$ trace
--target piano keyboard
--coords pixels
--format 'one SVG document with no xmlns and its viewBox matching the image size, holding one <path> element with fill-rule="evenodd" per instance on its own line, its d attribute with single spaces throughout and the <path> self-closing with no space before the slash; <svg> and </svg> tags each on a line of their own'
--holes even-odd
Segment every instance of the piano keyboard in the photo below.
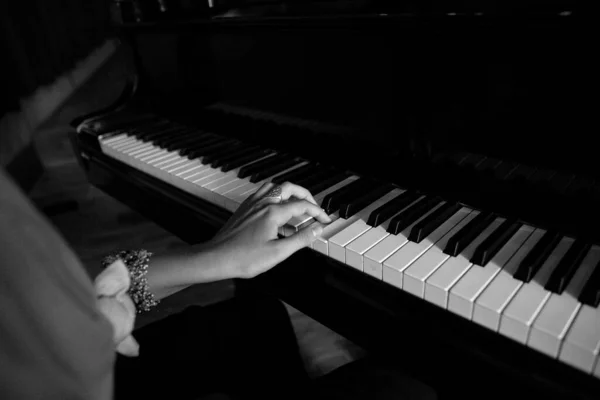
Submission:
<svg viewBox="0 0 600 400">
<path fill-rule="evenodd" d="M 435 197 L 388 185 L 276 151 L 246 144 L 240 141 L 155 119 L 132 129 L 101 135 L 99 141 L 103 153 L 202 199 L 232 212 L 265 182 L 281 183 L 289 180 L 308 189 L 333 220 L 313 244 L 312 249 L 355 269 L 490 329 L 571 366 L 600 378 L 600 265 L 600 247 L 499 216 L 489 212 L 473 209 Z M 314 222 L 310 217 L 292 219 L 279 233 L 286 236 Z"/>
</svg>

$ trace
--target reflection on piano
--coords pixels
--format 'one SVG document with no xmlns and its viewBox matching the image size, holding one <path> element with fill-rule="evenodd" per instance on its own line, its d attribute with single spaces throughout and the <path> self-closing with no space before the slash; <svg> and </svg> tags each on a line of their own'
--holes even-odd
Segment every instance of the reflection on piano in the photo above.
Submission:
<svg viewBox="0 0 600 400">
<path fill-rule="evenodd" d="M 139 71 L 115 105 L 75 121 L 74 144 L 91 181 L 191 242 L 199 240 L 197 222 L 217 229 L 239 205 L 264 182 L 292 182 L 307 188 L 334 220 L 314 244 L 250 283 L 274 294 L 370 350 L 396 355 L 424 380 L 462 398 L 519 395 L 571 398 L 597 398 L 600 394 L 600 239 L 596 231 L 600 215 L 593 206 L 600 194 L 593 159 L 577 159 L 594 153 L 582 147 L 574 158 L 567 153 L 581 145 L 552 142 L 550 135 L 582 121 L 571 120 L 579 104 L 573 96 L 561 100 L 557 97 L 575 93 L 569 85 L 557 83 L 553 99 L 541 98 L 550 92 L 539 88 L 536 66 L 551 57 L 541 41 L 532 59 L 520 59 L 525 46 L 542 37 L 569 38 L 573 26 L 556 18 L 526 23 L 517 30 L 520 37 L 504 36 L 508 22 L 483 24 L 468 19 L 457 25 L 441 20 L 427 23 L 427 29 L 448 33 L 444 39 L 421 29 L 412 19 L 373 16 L 348 20 L 312 18 L 207 22 L 191 22 L 187 25 L 131 27 L 125 33 Z M 516 46 L 496 49 L 499 53 L 471 54 L 464 48 L 453 49 L 462 60 L 449 60 L 440 77 L 430 77 L 431 63 L 452 52 L 451 43 L 458 38 L 466 40 L 464 26 L 470 30 L 469 43 L 487 40 Z M 399 63 L 389 51 L 398 50 L 388 33 L 412 35 L 415 44 L 401 43 L 405 55 Z M 284 237 L 313 223 L 310 217 L 292 219 L 279 233 Z M 471 61 L 508 82 L 476 82 L 485 72 L 474 70 Z M 451 99 L 449 88 L 468 91 L 456 94 L 455 103 L 443 109 L 440 103 Z M 536 119 L 560 108 L 567 117 Z M 450 76 L 462 81 L 435 85 Z M 348 68 L 338 80 L 335 66 Z M 495 85 L 503 85 L 514 94 L 501 93 Z M 443 115 L 455 121 L 429 121 Z M 430 55 L 419 46 L 432 45 Z M 396 72 L 417 74 L 399 78 Z M 426 88 L 411 81 L 430 82 Z M 367 96 L 381 91 L 380 99 Z M 524 111 L 521 106 L 537 99 Z M 386 82 L 390 87 L 372 87 Z"/>
</svg>

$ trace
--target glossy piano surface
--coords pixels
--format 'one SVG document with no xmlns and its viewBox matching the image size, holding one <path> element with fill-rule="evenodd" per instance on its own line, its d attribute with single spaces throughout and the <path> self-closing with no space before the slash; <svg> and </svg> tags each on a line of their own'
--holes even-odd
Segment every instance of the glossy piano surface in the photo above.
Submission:
<svg viewBox="0 0 600 400">
<path fill-rule="evenodd" d="M 423 378 L 442 382 L 462 397 L 477 397 L 494 385 L 500 398 L 516 388 L 531 395 L 594 398 L 599 391 L 597 353 L 600 334 L 598 327 L 598 215 L 597 157 L 584 140 L 585 102 L 578 95 L 587 76 L 575 66 L 582 56 L 577 45 L 566 46 L 583 29 L 575 20 L 556 15 L 533 18 L 422 18 L 372 15 L 347 18 L 279 18 L 132 27 L 125 32 L 137 63 L 139 84 L 132 96 L 123 96 L 128 113 L 111 112 L 83 122 L 72 138 L 91 181 L 192 243 L 211 234 L 190 228 L 190 220 L 217 229 L 261 180 L 289 180 L 309 186 L 337 219 L 317 243 L 249 284 L 273 292 L 299 309 L 369 349 L 394 353 L 412 363 Z M 299 220 L 280 233 L 284 235 L 311 222 Z"/>
</svg>

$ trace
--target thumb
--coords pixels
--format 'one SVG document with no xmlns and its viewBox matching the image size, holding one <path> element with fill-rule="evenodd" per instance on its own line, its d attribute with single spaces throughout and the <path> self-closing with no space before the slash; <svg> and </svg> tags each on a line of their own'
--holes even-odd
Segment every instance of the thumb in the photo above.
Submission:
<svg viewBox="0 0 600 400">
<path fill-rule="evenodd" d="M 282 252 L 282 255 L 286 258 L 288 257 L 297 251 L 309 245 L 317 239 L 323 232 L 323 224 L 316 222 L 315 223 L 286 238 L 283 238 L 276 241 Z"/>
</svg>

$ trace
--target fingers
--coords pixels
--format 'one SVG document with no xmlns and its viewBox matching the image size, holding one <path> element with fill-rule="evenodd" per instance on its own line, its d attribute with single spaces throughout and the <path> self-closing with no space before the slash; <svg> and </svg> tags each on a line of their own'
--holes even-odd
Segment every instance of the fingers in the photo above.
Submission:
<svg viewBox="0 0 600 400">
<path fill-rule="evenodd" d="M 317 222 L 288 237 L 271 242 L 274 248 L 277 259 L 275 262 L 278 263 L 287 258 L 297 251 L 310 245 L 323 231 L 323 225 Z"/>
<path fill-rule="evenodd" d="M 254 200 L 257 200 L 261 198 L 267 194 L 275 185 L 274 184 L 270 182 L 266 182 L 253 194 L 248 197 Z"/>
<path fill-rule="evenodd" d="M 318 221 L 325 224 L 330 223 L 331 221 L 330 217 L 326 214 L 324 210 L 307 200 L 296 200 L 286 203 L 273 205 L 269 206 L 269 212 L 271 217 L 278 227 L 282 226 L 286 223 L 293 217 L 299 217 L 305 214 L 307 214 L 314 218 Z"/>
<path fill-rule="evenodd" d="M 286 182 L 281 185 L 282 191 L 282 200 L 285 201 L 289 200 L 292 197 L 302 200 L 306 200 L 316 205 L 317 205 L 316 201 L 308 190 L 300 186 L 293 184 L 289 182 Z"/>
</svg>

